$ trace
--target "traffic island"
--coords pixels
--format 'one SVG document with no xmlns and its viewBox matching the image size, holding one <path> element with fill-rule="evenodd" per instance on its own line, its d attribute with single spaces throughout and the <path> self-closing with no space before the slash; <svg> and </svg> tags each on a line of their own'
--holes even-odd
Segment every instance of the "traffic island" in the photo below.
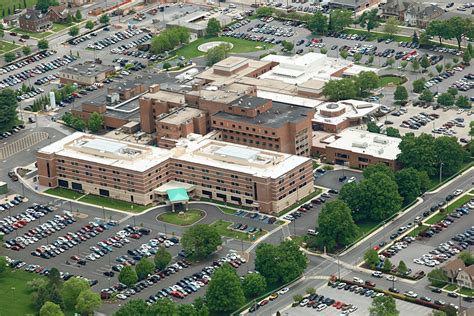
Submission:
<svg viewBox="0 0 474 316">
<path fill-rule="evenodd" d="M 186 211 L 174 212 L 169 212 L 163 213 L 157 216 L 157 220 L 167 223 L 182 226 L 189 226 L 194 224 L 204 218 L 206 214 L 203 210 L 197 209 L 190 209 Z"/>
</svg>

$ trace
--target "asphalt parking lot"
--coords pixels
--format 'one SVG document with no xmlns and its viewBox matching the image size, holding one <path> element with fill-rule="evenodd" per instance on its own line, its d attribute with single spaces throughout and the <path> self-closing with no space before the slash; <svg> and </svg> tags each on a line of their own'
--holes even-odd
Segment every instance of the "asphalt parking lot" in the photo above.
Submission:
<svg viewBox="0 0 474 316">
<path fill-rule="evenodd" d="M 324 175 L 317 172 L 314 174 L 318 176 L 314 180 L 314 184 L 318 186 L 340 190 L 344 184 L 346 184 L 349 179 L 354 177 L 358 183 L 363 177 L 362 172 L 357 172 L 350 170 L 346 170 L 339 169 L 337 170 L 327 171 Z M 343 176 L 347 177 L 346 181 L 340 182 L 338 179 Z"/>
<path fill-rule="evenodd" d="M 357 316 L 355 315 L 365 316 L 369 314 L 369 309 L 372 303 L 372 298 L 361 296 L 352 292 L 337 289 L 326 286 L 318 290 L 317 294 L 332 298 L 337 301 L 340 301 L 347 304 L 351 304 L 357 307 L 356 311 L 349 314 Z M 397 309 L 400 311 L 400 315 L 431 315 L 431 309 L 399 300 L 396 300 Z M 303 307 L 295 307 L 287 310 L 288 315 L 296 315 L 300 316 L 305 315 L 312 315 L 316 314 L 321 315 L 340 315 L 341 310 L 331 306 L 329 306 L 321 312 L 316 312 L 313 308 Z"/>
<path fill-rule="evenodd" d="M 433 130 L 440 128 L 445 124 L 457 118 L 462 118 L 465 123 L 457 126 L 455 125 L 451 128 L 447 128 L 447 131 L 451 130 L 452 135 L 461 138 L 469 139 L 468 132 L 469 134 L 469 123 L 473 118 L 473 111 L 471 110 L 460 111 L 456 109 L 443 110 L 441 107 L 433 111 L 433 107 L 423 107 L 410 105 L 402 108 L 406 109 L 406 113 L 402 112 L 400 116 L 396 116 L 388 114 L 378 119 L 382 122 L 390 121 L 394 124 L 385 124 L 385 128 L 392 127 L 399 129 L 402 135 L 409 132 L 417 135 L 424 133 L 430 134 L 436 137 L 446 135 L 447 133 L 443 134 L 439 133 L 432 133 Z M 403 127 L 401 126 L 403 122 L 408 120 L 413 117 L 420 115 L 420 113 L 432 114 L 433 113 L 439 115 L 439 118 L 435 118 L 430 122 L 418 129 L 414 129 L 407 127 Z M 396 113 L 400 111 L 395 110 L 391 113 Z M 460 126 L 464 124 L 464 127 Z"/>
</svg>

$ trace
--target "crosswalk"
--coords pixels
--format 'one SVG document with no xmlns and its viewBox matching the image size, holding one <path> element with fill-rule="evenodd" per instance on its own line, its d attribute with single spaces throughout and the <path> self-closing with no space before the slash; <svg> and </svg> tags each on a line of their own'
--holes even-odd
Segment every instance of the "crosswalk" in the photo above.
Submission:
<svg viewBox="0 0 474 316">
<path fill-rule="evenodd" d="M 0 148 L 0 159 L 4 159 L 23 151 L 28 148 L 35 145 L 44 140 L 48 138 L 48 133 L 44 132 L 33 132 L 15 141 Z"/>
</svg>

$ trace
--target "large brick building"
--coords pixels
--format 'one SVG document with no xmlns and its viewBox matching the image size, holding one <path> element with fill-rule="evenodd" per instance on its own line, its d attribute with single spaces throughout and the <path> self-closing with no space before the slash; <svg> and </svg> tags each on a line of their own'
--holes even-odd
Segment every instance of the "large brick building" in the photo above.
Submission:
<svg viewBox="0 0 474 316">
<path fill-rule="evenodd" d="M 311 160 L 308 158 L 222 142 L 203 137 L 181 140 L 173 149 L 166 149 L 113 140 L 77 132 L 39 150 L 37 154 L 38 174 L 39 184 L 48 187 L 63 187 L 91 194 L 99 195 L 146 205 L 155 201 L 165 200 L 167 188 L 178 187 L 185 189 L 191 196 L 208 198 L 233 204 L 254 208 L 266 213 L 277 213 L 313 191 Z"/>
<path fill-rule="evenodd" d="M 53 23 L 50 18 L 48 14 L 45 14 L 38 10 L 31 8 L 27 8 L 25 13 L 19 17 L 19 23 L 20 29 L 32 32 L 44 32 L 48 30 L 52 27 Z"/>
</svg>

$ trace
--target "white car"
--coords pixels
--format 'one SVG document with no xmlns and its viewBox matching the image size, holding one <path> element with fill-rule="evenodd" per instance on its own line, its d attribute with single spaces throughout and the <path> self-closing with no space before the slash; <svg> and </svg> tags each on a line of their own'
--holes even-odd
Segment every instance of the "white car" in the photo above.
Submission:
<svg viewBox="0 0 474 316">
<path fill-rule="evenodd" d="M 406 293 L 405 291 L 405 296 L 411 297 L 412 298 L 417 298 L 418 294 L 417 294 L 412 291 L 407 291 Z"/>
<path fill-rule="evenodd" d="M 424 261 L 420 260 L 422 259 L 417 258 L 413 260 L 413 262 L 420 265 L 424 265 Z"/>
<path fill-rule="evenodd" d="M 348 181 L 347 182 L 347 183 L 351 183 L 356 181 L 356 178 L 354 177 L 350 177 Z"/>
<path fill-rule="evenodd" d="M 387 275 L 386 279 L 390 281 L 396 281 L 397 279 L 395 276 L 391 275 Z"/>
<path fill-rule="evenodd" d="M 325 304 L 319 304 L 316 309 L 316 311 L 321 311 L 327 308 L 327 305 Z"/>
<path fill-rule="evenodd" d="M 299 305 L 302 307 L 306 306 L 306 304 L 310 301 L 307 299 L 303 299 L 305 300 L 301 301 Z"/>
<path fill-rule="evenodd" d="M 287 293 L 289 290 L 290 289 L 286 287 L 278 291 L 279 296 L 280 295 L 283 295 Z"/>
<path fill-rule="evenodd" d="M 383 277 L 383 273 L 379 271 L 373 271 L 372 274 L 373 278 L 374 277 L 382 278 Z"/>
<path fill-rule="evenodd" d="M 453 195 L 458 196 L 463 193 L 463 190 L 462 189 L 458 189 L 454 191 L 453 194 Z"/>
<path fill-rule="evenodd" d="M 353 277 L 353 282 L 359 284 L 364 284 L 364 281 L 361 279 L 357 277 Z"/>
</svg>

